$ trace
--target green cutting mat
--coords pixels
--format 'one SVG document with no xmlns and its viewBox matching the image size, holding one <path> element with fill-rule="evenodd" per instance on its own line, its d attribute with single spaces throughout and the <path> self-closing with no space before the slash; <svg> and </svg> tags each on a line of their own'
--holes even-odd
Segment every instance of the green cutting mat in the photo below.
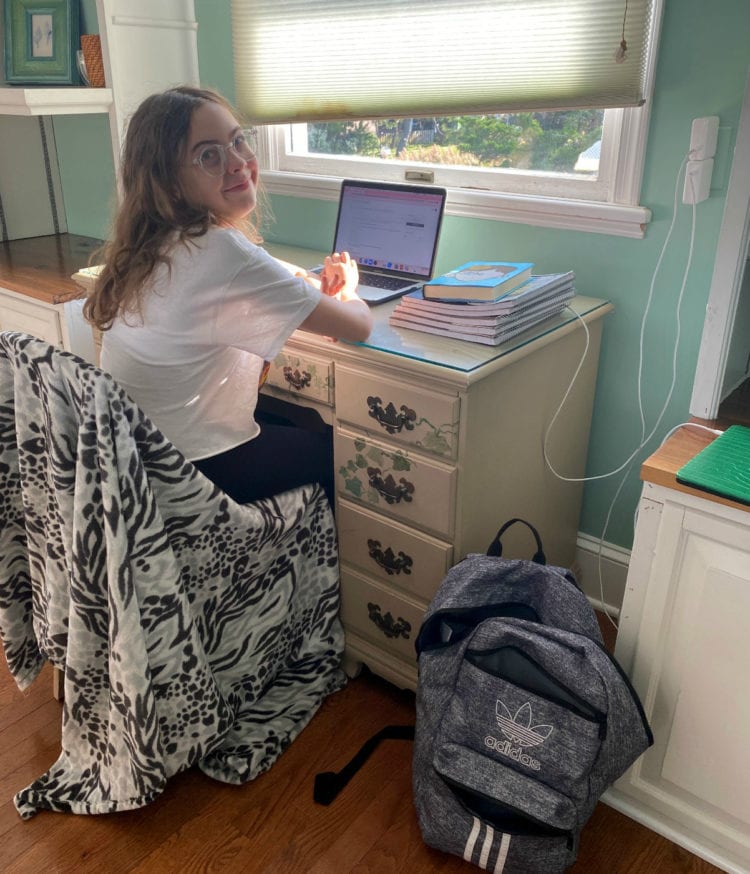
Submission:
<svg viewBox="0 0 750 874">
<path fill-rule="evenodd" d="M 733 425 L 678 470 L 676 476 L 678 482 L 750 505 L 750 428 L 738 425 Z"/>
</svg>

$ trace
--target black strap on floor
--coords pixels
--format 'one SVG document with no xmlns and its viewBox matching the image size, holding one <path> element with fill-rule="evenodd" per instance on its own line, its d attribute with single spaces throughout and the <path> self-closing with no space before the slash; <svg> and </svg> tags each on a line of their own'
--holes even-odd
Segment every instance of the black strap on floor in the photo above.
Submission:
<svg viewBox="0 0 750 874">
<path fill-rule="evenodd" d="M 391 725 L 383 728 L 365 742 L 361 748 L 344 768 L 337 772 L 322 772 L 316 775 L 314 783 L 313 800 L 317 803 L 325 806 L 330 805 L 340 792 L 348 783 L 356 772 L 360 769 L 381 741 L 391 739 L 414 740 L 414 725 Z"/>
</svg>

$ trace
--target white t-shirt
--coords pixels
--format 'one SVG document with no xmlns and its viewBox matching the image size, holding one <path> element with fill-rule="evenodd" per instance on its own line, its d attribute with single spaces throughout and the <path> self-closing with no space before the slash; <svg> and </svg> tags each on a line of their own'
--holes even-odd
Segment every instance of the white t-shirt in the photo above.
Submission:
<svg viewBox="0 0 750 874">
<path fill-rule="evenodd" d="M 143 318 L 132 314 L 116 320 L 111 329 L 103 333 L 101 364 L 182 453 L 191 461 L 219 454 L 257 436 L 259 428 L 253 416 L 258 397 L 258 383 L 264 360 L 274 359 L 292 332 L 305 320 L 320 300 L 320 292 L 281 264 L 235 229 L 212 228 L 203 236 L 184 244 L 177 243 L 170 252 L 171 271 L 164 265 L 157 266 L 144 299 Z"/>
</svg>

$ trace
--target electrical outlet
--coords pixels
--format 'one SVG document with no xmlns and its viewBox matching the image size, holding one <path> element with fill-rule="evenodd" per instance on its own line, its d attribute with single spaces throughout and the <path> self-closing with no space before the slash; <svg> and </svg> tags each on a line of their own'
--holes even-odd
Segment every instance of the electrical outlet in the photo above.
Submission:
<svg viewBox="0 0 750 874">
<path fill-rule="evenodd" d="M 695 118 L 692 123 L 689 153 L 689 161 L 701 161 L 713 158 L 716 150 L 719 122 L 719 116 Z"/>
<path fill-rule="evenodd" d="M 684 190 L 682 199 L 684 204 L 698 204 L 709 197 L 710 186 L 714 163 L 713 158 L 703 160 L 688 161 L 685 172 Z"/>
</svg>

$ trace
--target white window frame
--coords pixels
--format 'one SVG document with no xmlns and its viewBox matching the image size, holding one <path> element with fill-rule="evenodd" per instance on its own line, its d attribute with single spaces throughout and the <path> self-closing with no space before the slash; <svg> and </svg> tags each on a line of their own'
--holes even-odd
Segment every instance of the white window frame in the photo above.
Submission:
<svg viewBox="0 0 750 874">
<path fill-rule="evenodd" d="M 481 177 L 491 171 L 397 161 L 383 161 L 336 155 L 293 155 L 288 152 L 289 125 L 266 126 L 260 130 L 259 152 L 264 186 L 268 193 L 334 201 L 338 199 L 341 178 L 357 178 L 407 181 L 405 171 L 432 171 L 434 184 L 448 188 L 446 214 L 642 238 L 651 216 L 650 210 L 638 204 L 644 164 L 649 111 L 645 107 L 605 110 L 605 130 L 598 180 L 590 181 L 538 173 L 502 173 L 503 190 L 488 190 Z"/>
<path fill-rule="evenodd" d="M 591 181 L 539 173 L 500 173 L 474 168 L 458 169 L 454 167 L 341 156 L 317 155 L 291 155 L 288 151 L 288 125 L 268 125 L 259 130 L 259 156 L 265 190 L 271 194 L 337 201 L 342 178 L 360 178 L 405 181 L 405 171 L 431 171 L 433 183 L 448 188 L 446 214 L 638 238 L 643 238 L 652 212 L 639 201 L 643 174 L 660 24 L 663 11 L 663 0 L 655 0 L 653 11 L 655 34 L 650 43 L 649 74 L 645 104 L 639 107 L 606 110 L 598 181 Z M 483 178 L 493 172 L 495 187 L 502 178 L 502 188 L 486 189 Z"/>
</svg>

